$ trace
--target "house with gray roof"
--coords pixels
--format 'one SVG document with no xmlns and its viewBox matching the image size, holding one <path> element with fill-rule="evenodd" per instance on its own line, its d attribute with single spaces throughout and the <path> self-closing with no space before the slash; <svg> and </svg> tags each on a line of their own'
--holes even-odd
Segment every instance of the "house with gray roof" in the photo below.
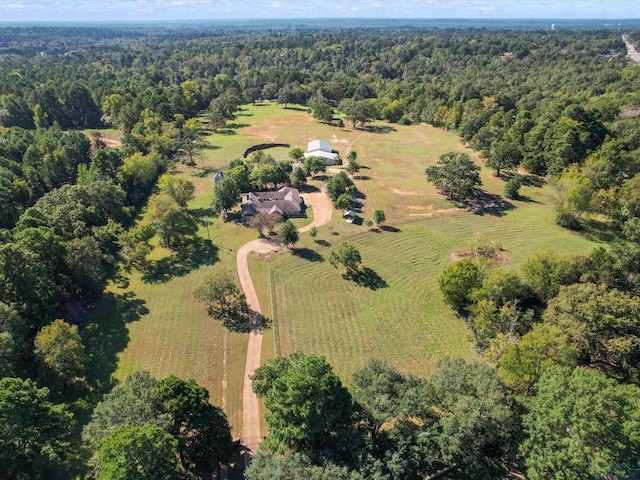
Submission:
<svg viewBox="0 0 640 480">
<path fill-rule="evenodd" d="M 260 214 L 269 214 L 276 213 L 288 218 L 291 217 L 305 217 L 306 206 L 297 189 L 289 187 L 284 187 L 277 191 L 251 192 L 243 195 L 241 207 L 242 209 L 241 218 L 248 218 Z"/>
</svg>

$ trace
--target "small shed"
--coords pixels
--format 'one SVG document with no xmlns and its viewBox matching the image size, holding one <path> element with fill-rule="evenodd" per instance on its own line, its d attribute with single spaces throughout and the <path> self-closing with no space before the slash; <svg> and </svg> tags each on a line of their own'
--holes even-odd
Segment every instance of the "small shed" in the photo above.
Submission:
<svg viewBox="0 0 640 480">
<path fill-rule="evenodd" d="M 349 210 L 343 214 L 343 218 L 345 218 L 346 222 L 351 223 L 354 221 L 357 215 L 357 213 L 353 210 L 351 209 Z"/>
</svg>

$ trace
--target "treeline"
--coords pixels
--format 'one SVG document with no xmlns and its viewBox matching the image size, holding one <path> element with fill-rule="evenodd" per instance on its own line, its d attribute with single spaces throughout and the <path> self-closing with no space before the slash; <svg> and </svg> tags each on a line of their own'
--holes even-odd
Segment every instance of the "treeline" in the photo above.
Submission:
<svg viewBox="0 0 640 480">
<path fill-rule="evenodd" d="M 58 478 L 68 475 L 66 460 L 71 456 L 88 460 L 80 446 L 79 432 L 84 418 L 111 385 L 86 380 L 89 361 L 95 361 L 96 352 L 86 349 L 82 329 L 86 313 L 101 299 L 108 281 L 117 280 L 128 268 L 144 269 L 150 241 L 156 233 L 168 248 L 184 248 L 198 229 L 186 206 L 194 191 L 193 183 L 162 174 L 171 162 L 185 159 L 184 154 L 178 151 L 190 135 L 190 123 L 179 118 L 172 122 L 165 122 L 148 110 L 125 137 L 129 141 L 119 148 L 107 148 L 99 132 L 88 136 L 77 131 L 65 132 L 57 126 L 27 130 L 20 127 L 3 128 L 0 132 L 0 196 L 3 206 L 0 221 L 0 399 L 0 437 L 3 447 L 0 463 L 0 474 L 9 478 Z M 167 442 L 165 452 L 177 452 L 192 440 L 177 439 L 179 427 L 168 425 L 167 432 L 149 429 L 126 431 L 142 442 Z M 208 414 L 193 425 L 194 431 L 207 430 L 207 421 L 218 421 L 221 413 Z M 188 470 L 207 459 L 184 458 L 182 468 Z M 148 220 L 140 225 L 134 221 L 148 202 Z M 167 462 L 177 478 L 182 470 L 168 457 Z M 113 478 L 110 473 L 97 474 L 99 478 Z M 125 458 L 118 468 L 132 465 Z M 96 442 L 91 453 L 99 450 L 102 443 Z M 116 456 L 113 445 L 110 455 Z"/>
<path fill-rule="evenodd" d="M 554 337 L 556 331 L 538 332 L 538 338 L 547 342 L 548 349 L 539 349 L 537 343 L 522 346 L 528 356 L 522 363 L 534 371 L 533 361 L 540 363 L 535 390 L 527 395 L 514 394 L 492 366 L 477 362 L 470 364 L 461 359 L 442 358 L 428 381 L 405 375 L 383 361 L 374 360 L 353 375 L 350 389 L 346 388 L 323 357 L 296 353 L 289 358 L 279 357 L 258 369 L 252 377 L 254 392 L 266 402 L 269 433 L 245 475 L 250 480 L 288 478 L 405 480 L 431 478 L 454 471 L 455 477 L 486 479 L 525 475 L 532 480 L 553 478 L 630 478 L 638 465 L 637 429 L 640 418 L 638 403 L 639 388 L 635 385 L 622 385 L 595 370 L 574 368 L 565 360 L 571 356 L 571 351 L 558 352 L 564 339 Z M 524 380 L 529 373 L 523 368 L 519 378 Z"/>
<path fill-rule="evenodd" d="M 120 148 L 107 148 L 99 133 L 87 136 L 79 132 L 64 132 L 57 126 L 32 130 L 16 127 L 0 130 L 0 196 L 3 208 L 0 217 L 0 301 L 26 321 L 31 340 L 37 330 L 56 318 L 69 318 L 76 306 L 89 307 L 99 299 L 108 281 L 117 275 L 121 264 L 135 265 L 145 244 L 157 230 L 168 246 L 176 246 L 185 235 L 195 233 L 195 224 L 184 208 L 193 194 L 193 184 L 167 177 L 161 181 L 150 205 L 150 225 L 128 230 L 152 193 L 158 179 L 172 161 L 185 160 L 183 147 L 197 136 L 195 124 L 179 119 L 166 123 L 155 113 L 145 110 L 143 117 L 124 137 L 125 143 Z M 165 231 L 170 222 L 177 224 L 170 232 Z"/>
<path fill-rule="evenodd" d="M 85 445 L 70 445 L 71 433 L 74 428 L 74 416 L 67 406 L 50 402 L 48 388 L 39 388 L 33 380 L 7 377 L 0 379 L 0 431 L 3 447 L 0 469 L 4 478 L 19 479 L 46 478 L 67 478 L 70 476 L 52 467 L 72 451 L 86 450 L 91 454 L 92 478 L 103 480 L 127 478 L 181 479 L 210 477 L 219 470 L 221 463 L 228 463 L 234 449 L 228 422 L 222 410 L 209 404 L 209 391 L 192 380 L 186 381 L 175 376 L 170 376 L 158 381 L 147 372 L 136 371 L 105 395 L 96 406 L 88 423 L 81 432 Z"/>
<path fill-rule="evenodd" d="M 497 102 L 484 113 L 490 116 L 501 108 L 508 112 L 515 107 L 532 110 L 558 96 L 581 102 L 608 93 L 606 103 L 620 109 L 620 102 L 633 104 L 637 84 L 624 57 L 625 47 L 616 31 L 436 31 L 337 30 L 323 33 L 285 33 L 275 36 L 262 33 L 217 35 L 207 35 L 197 31 L 183 31 L 166 34 L 156 31 L 145 37 L 132 39 L 120 34 L 118 46 L 93 45 L 87 40 L 85 46 L 61 55 L 3 55 L 0 64 L 0 94 L 15 95 L 6 109 L 16 118 L 25 106 L 32 109 L 40 103 L 52 121 L 65 120 L 54 102 L 49 102 L 46 93 L 52 90 L 59 104 L 65 106 L 72 98 L 66 91 L 77 81 L 87 88 L 91 97 L 87 107 L 97 105 L 113 121 L 115 112 L 104 103 L 110 95 L 122 95 L 138 114 L 148 107 L 165 117 L 177 113 L 187 114 L 180 89 L 184 82 L 194 82 L 189 91 L 200 109 L 231 88 L 247 103 L 259 98 L 274 99 L 284 95 L 290 103 L 306 103 L 314 96 L 323 98 L 334 108 L 344 99 L 374 99 L 382 117 L 394 121 L 404 116 L 414 121 L 436 122 L 454 128 L 459 126 L 461 109 L 467 101 L 489 97 Z M 39 32 L 18 31 L 23 44 L 40 41 Z M 118 36 L 118 30 L 98 29 L 106 36 Z M 70 34 L 68 30 L 60 29 L 61 39 Z"/>
</svg>

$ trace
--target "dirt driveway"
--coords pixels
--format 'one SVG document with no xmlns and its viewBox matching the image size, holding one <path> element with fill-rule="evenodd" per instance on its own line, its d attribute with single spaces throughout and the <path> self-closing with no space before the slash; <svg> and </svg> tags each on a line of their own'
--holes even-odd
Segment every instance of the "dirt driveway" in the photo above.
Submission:
<svg viewBox="0 0 640 480">
<path fill-rule="evenodd" d="M 237 252 L 237 270 L 242 289 L 245 294 L 248 307 L 251 313 L 250 331 L 245 368 L 243 391 L 243 431 L 242 444 L 251 452 L 255 452 L 262 439 L 260 428 L 260 414 L 259 401 L 252 389 L 250 377 L 260 365 L 262 334 L 261 310 L 256 292 L 249 272 L 248 257 L 251 252 L 266 253 L 279 247 L 262 239 L 257 239 L 243 245 Z M 330 201 L 324 192 L 319 191 L 303 195 L 306 204 L 311 205 L 314 215 L 313 221 L 308 225 L 299 229 L 300 233 L 308 232 L 314 226 L 318 227 L 330 222 L 333 208 Z"/>
</svg>

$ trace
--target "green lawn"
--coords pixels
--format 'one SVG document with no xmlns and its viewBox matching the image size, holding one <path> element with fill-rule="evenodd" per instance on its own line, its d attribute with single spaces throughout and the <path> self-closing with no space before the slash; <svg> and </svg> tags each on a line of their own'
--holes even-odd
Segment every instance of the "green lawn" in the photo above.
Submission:
<svg viewBox="0 0 640 480">
<path fill-rule="evenodd" d="M 93 344 L 101 344 L 101 357 L 89 373 L 95 377 L 94 382 L 107 382 L 110 374 L 116 379 L 121 379 L 132 371 L 140 369 L 148 370 L 158 378 L 173 374 L 186 378 L 193 378 L 210 390 L 212 403 L 223 406 L 234 429 L 234 435 L 240 435 L 242 426 L 242 384 L 247 342 L 247 335 L 231 332 L 207 315 L 205 307 L 193 298 L 193 292 L 207 276 L 225 269 L 236 275 L 236 249 L 256 236 L 256 231 L 213 217 L 209 208 L 212 197 L 213 174 L 205 174 L 200 170 L 183 168 L 174 173 L 194 181 L 198 195 L 190 205 L 190 209 L 197 219 L 202 247 L 179 257 L 175 253 L 157 246 L 150 257 L 156 267 L 145 275 L 135 272 L 128 277 L 126 289 L 112 284 L 109 294 L 91 315 L 85 336 Z M 113 346 L 104 346 L 104 341 L 111 342 Z"/>
<path fill-rule="evenodd" d="M 257 278 L 270 285 L 275 323 L 272 332 L 276 353 L 287 355 L 299 350 L 325 355 L 338 373 L 348 384 L 352 373 L 374 357 L 384 358 L 404 371 L 424 376 L 431 372 L 435 361 L 443 355 L 474 357 L 470 336 L 465 326 L 441 300 L 436 279 L 450 263 L 452 253 L 466 249 L 475 234 L 503 242 L 507 259 L 506 268 L 517 268 L 537 250 L 551 248 L 562 254 L 588 253 L 595 245 L 582 235 L 560 228 L 554 224 L 552 193 L 547 186 L 526 186 L 521 189 L 522 201 L 506 201 L 501 197 L 505 182 L 483 168 L 482 175 L 485 192 L 494 196 L 484 210 L 474 212 L 458 209 L 439 195 L 426 181 L 424 170 L 442 154 L 452 150 L 465 151 L 477 161 L 477 155 L 463 146 L 455 135 L 426 125 L 400 126 L 377 122 L 378 132 L 357 132 L 353 146 L 363 167 L 356 184 L 363 195 L 361 217 L 366 220 L 375 208 L 383 208 L 394 231 L 371 231 L 364 225 L 347 224 L 336 211 L 331 225 L 321 227 L 317 245 L 303 234 L 297 252 L 264 258 L 268 272 L 252 267 Z M 362 252 L 363 266 L 371 270 L 370 285 L 358 285 L 343 278 L 328 262 L 330 251 L 346 240 L 355 243 Z M 267 358 L 271 355 L 271 346 L 262 348 Z M 264 304 L 268 293 L 266 288 L 260 301 Z"/>
<path fill-rule="evenodd" d="M 204 151 L 203 158 L 199 161 L 199 165 L 217 168 L 224 166 L 224 157 L 229 161 L 235 158 L 241 158 L 245 150 L 254 145 L 264 143 L 279 143 L 290 144 L 291 148 L 299 147 L 305 150 L 309 141 L 319 138 L 328 140 L 332 143 L 332 147 L 340 152 L 342 156 L 346 157 L 346 148 L 348 144 L 358 133 L 349 128 L 342 128 L 332 125 L 321 124 L 314 120 L 311 115 L 307 113 L 306 108 L 295 106 L 285 109 L 281 105 L 271 104 L 244 105 L 238 115 L 237 119 L 229 123 L 230 128 L 221 130 L 217 133 L 211 133 L 204 138 L 208 146 Z M 270 148 L 264 151 L 278 160 L 288 159 L 289 148 Z"/>
<path fill-rule="evenodd" d="M 524 186 L 521 192 L 527 200 L 500 204 L 480 214 L 455 209 L 425 181 L 424 169 L 445 152 L 465 149 L 454 135 L 426 125 L 404 126 L 376 123 L 378 134 L 316 123 L 307 112 L 271 104 L 244 107 L 230 132 L 211 134 L 207 139 L 211 146 L 195 168 L 181 166 L 171 173 L 194 181 L 197 196 L 190 206 L 199 223 L 200 247 L 180 256 L 158 247 L 151 256 L 156 268 L 148 275 L 130 274 L 126 287 L 111 285 L 110 292 L 90 316 L 84 336 L 92 356 L 90 383 L 105 390 L 112 376 L 119 380 L 134 369 L 149 369 L 158 379 L 170 374 L 195 379 L 210 390 L 213 404 L 223 405 L 237 436 L 242 429 L 241 396 L 248 335 L 229 332 L 206 314 L 205 308 L 194 300 L 193 291 L 207 276 L 225 269 L 235 273 L 237 248 L 256 237 L 256 231 L 213 217 L 210 210 L 213 180 L 211 169 L 224 167 L 224 162 L 241 156 L 245 148 L 261 142 L 281 142 L 305 148 L 307 140 L 325 138 L 344 156 L 351 147 L 364 167 L 355 183 L 364 195 L 361 218 L 370 218 L 374 208 L 384 208 L 390 225 L 399 231 L 370 231 L 366 226 L 348 224 L 341 219 L 341 212 L 334 212 L 332 223 L 319 229 L 317 245 L 305 232 L 293 253 L 284 251 L 250 259 L 250 268 L 264 314 L 272 322 L 263 339 L 263 359 L 300 350 L 323 354 L 348 384 L 351 374 L 373 357 L 383 357 L 404 371 L 428 376 L 437 358 L 447 354 L 471 358 L 474 354 L 467 329 L 443 302 L 437 288 L 437 278 L 450 262 L 452 252 L 465 248 L 475 232 L 503 242 L 509 262 L 505 268 L 516 268 L 538 249 L 552 248 L 563 254 L 587 252 L 595 245 L 583 236 L 555 226 L 549 187 Z M 347 281 L 327 262 L 330 251 L 346 240 L 356 243 L 362 254 L 364 266 L 369 268 L 368 286 Z M 503 181 L 482 170 L 486 190 L 492 194 L 502 194 Z M 285 158 L 289 149 L 266 150 L 277 158 Z M 294 221 L 300 227 L 311 218 Z"/>
</svg>

